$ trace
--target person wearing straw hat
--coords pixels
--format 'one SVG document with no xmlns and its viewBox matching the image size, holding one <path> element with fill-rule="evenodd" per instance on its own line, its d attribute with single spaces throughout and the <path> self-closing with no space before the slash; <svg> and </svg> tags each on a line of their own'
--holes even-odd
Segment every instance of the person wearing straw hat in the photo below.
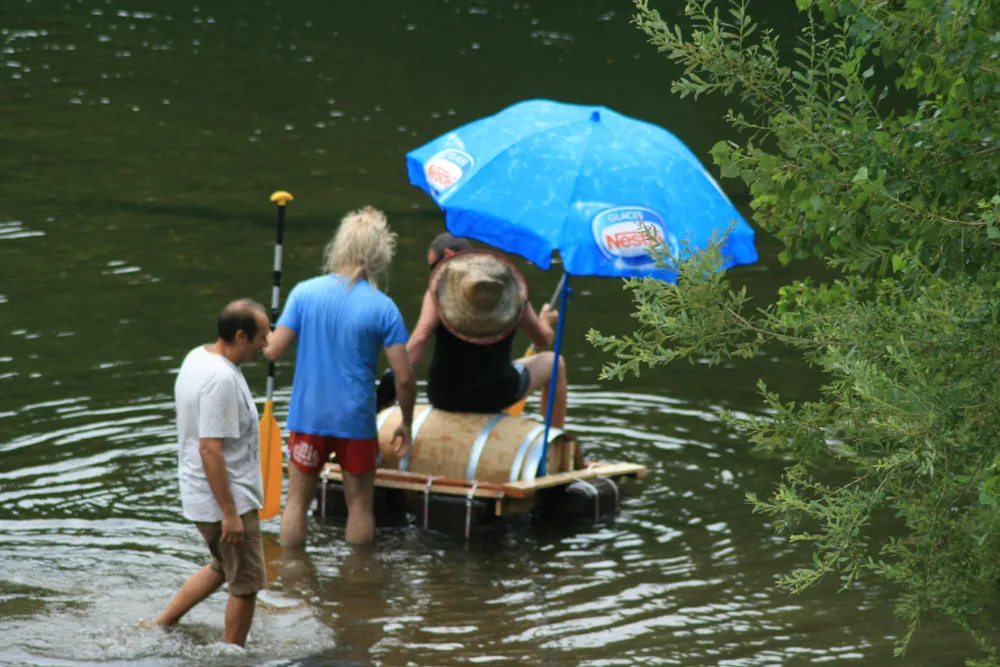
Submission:
<svg viewBox="0 0 1000 667">
<path fill-rule="evenodd" d="M 417 324 L 406 347 L 409 358 L 415 366 L 423 359 L 431 338 L 436 339 L 428 376 L 428 398 L 435 408 L 448 411 L 484 413 L 500 412 L 535 390 L 547 386 L 551 379 L 554 357 L 551 351 L 511 361 L 513 338 L 519 328 L 539 350 L 551 347 L 559 314 L 545 305 L 538 314 L 529 303 L 526 281 L 515 265 L 501 254 L 488 250 L 466 250 L 458 252 L 446 252 L 436 260 Z M 560 356 L 552 421 L 553 426 L 562 427 L 566 418 L 567 392 L 565 362 Z M 546 409 L 548 391 L 542 392 L 542 412 Z"/>
<path fill-rule="evenodd" d="M 403 419 L 393 435 L 397 455 L 404 456 L 410 447 L 410 429 L 415 396 L 415 377 L 406 353 L 407 331 L 396 303 L 379 290 L 395 251 L 397 235 L 389 230 L 385 214 L 369 206 L 346 214 L 326 250 L 325 264 L 326 274 L 297 284 L 291 293 L 264 354 L 274 362 L 293 341 L 297 341 L 296 361 L 288 419 L 289 487 L 280 530 L 282 548 L 299 547 L 306 539 L 308 506 L 312 503 L 320 472 L 332 453 L 342 469 L 348 514 L 345 540 L 352 544 L 370 544 L 374 534 L 374 474 L 379 453 L 373 392 L 380 347 L 393 371 Z"/>
</svg>

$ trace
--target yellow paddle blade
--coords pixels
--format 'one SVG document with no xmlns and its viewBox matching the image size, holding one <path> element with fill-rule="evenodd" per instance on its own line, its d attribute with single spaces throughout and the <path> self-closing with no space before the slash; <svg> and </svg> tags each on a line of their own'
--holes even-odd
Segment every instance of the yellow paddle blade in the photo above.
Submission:
<svg viewBox="0 0 1000 667">
<path fill-rule="evenodd" d="M 521 400 L 506 409 L 504 412 L 509 415 L 514 416 L 520 416 L 525 408 L 526 402 L 526 398 L 522 398 Z"/>
<path fill-rule="evenodd" d="M 520 400 L 506 409 L 504 412 L 512 416 L 520 416 L 525 408 L 527 395 Z M 533 356 L 536 352 L 533 346 L 530 346 L 527 350 L 523 358 Z"/>
<path fill-rule="evenodd" d="M 280 512 L 283 469 L 282 444 L 280 427 L 273 413 L 273 404 L 270 400 L 265 402 L 264 414 L 260 422 L 261 441 L 260 445 L 261 467 L 263 480 L 264 494 L 263 508 L 260 514 L 261 519 L 271 519 Z"/>
</svg>

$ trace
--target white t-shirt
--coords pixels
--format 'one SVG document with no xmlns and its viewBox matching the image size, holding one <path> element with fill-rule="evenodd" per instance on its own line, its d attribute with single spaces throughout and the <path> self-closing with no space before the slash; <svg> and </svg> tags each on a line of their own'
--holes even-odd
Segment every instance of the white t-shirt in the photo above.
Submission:
<svg viewBox="0 0 1000 667">
<path fill-rule="evenodd" d="M 222 512 L 206 478 L 199 449 L 200 438 L 222 438 L 224 458 L 232 495 L 239 515 L 263 507 L 263 488 L 260 458 L 259 414 L 246 381 L 240 369 L 223 356 L 208 351 L 205 346 L 200 346 L 187 353 L 175 382 L 175 395 L 179 449 L 179 477 L 183 512 L 186 519 L 199 522 L 214 522 L 222 520 Z"/>
</svg>

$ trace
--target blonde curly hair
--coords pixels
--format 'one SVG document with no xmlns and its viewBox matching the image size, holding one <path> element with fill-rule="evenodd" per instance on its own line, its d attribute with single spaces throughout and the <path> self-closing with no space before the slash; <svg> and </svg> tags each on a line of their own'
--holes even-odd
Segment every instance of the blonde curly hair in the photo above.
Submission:
<svg viewBox="0 0 1000 667">
<path fill-rule="evenodd" d="M 327 272 L 349 279 L 352 284 L 360 279 L 364 279 L 377 289 L 387 276 L 388 268 L 396 250 L 397 234 L 389 230 L 386 215 L 381 211 L 370 206 L 352 211 L 343 217 L 337 230 L 325 250 L 324 268 Z"/>
</svg>

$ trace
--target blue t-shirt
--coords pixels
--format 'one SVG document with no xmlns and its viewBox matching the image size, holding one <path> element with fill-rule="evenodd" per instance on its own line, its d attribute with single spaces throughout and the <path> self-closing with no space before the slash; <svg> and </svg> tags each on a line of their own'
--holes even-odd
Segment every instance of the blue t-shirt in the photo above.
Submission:
<svg viewBox="0 0 1000 667">
<path fill-rule="evenodd" d="M 393 301 L 362 279 L 353 284 L 337 275 L 331 274 L 303 281 L 292 289 L 278 324 L 294 331 L 297 336 L 297 354 L 287 428 L 292 431 L 314 435 L 361 439 L 376 437 L 374 385 L 380 348 L 408 342 L 408 334 L 399 310 Z"/>
</svg>

